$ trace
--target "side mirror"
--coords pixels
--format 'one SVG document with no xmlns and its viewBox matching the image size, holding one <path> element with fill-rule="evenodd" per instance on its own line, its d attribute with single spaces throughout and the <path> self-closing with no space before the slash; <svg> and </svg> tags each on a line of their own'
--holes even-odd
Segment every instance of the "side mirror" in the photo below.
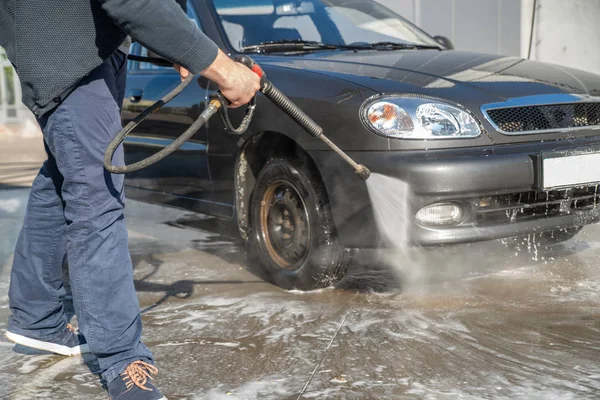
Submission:
<svg viewBox="0 0 600 400">
<path fill-rule="evenodd" d="M 449 50 L 453 50 L 454 48 L 454 46 L 451 40 L 444 36 L 442 36 L 438 35 L 433 37 L 435 41 L 442 45 L 445 48 Z"/>
</svg>

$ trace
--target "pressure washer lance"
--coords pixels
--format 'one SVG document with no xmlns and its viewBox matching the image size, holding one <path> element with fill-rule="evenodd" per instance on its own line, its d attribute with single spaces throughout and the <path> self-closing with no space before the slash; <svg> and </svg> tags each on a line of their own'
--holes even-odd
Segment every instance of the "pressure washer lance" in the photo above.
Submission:
<svg viewBox="0 0 600 400">
<path fill-rule="evenodd" d="M 212 96 L 209 104 L 194 123 L 179 137 L 163 149 L 147 158 L 131 165 L 119 166 L 112 165 L 113 155 L 126 136 L 146 118 L 160 109 L 183 91 L 193 80 L 194 76 L 190 74 L 180 85 L 135 118 L 120 131 L 109 145 L 105 154 L 104 166 L 109 172 L 117 174 L 125 174 L 143 169 L 163 159 L 178 149 L 188 140 L 216 113 L 220 112 L 228 133 L 235 135 L 241 135 L 245 133 L 253 118 L 256 106 L 256 95 L 248 105 L 245 116 L 238 128 L 233 127 L 228 114 L 229 101 L 218 91 Z M 261 92 L 312 136 L 321 140 L 336 153 L 352 166 L 356 174 L 365 181 L 371 174 L 370 170 L 362 164 L 358 164 L 323 134 L 323 129 L 268 80 L 262 68 L 248 56 L 235 57 L 235 61 L 244 64 L 261 78 Z M 130 55 L 129 60 L 154 63 L 160 65 L 171 65 L 168 61 L 158 58 L 143 57 Z"/>
</svg>

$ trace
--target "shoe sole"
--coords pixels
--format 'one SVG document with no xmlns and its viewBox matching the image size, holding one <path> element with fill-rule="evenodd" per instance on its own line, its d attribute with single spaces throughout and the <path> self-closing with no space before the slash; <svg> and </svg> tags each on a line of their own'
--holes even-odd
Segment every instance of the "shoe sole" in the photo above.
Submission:
<svg viewBox="0 0 600 400">
<path fill-rule="evenodd" d="M 6 332 L 5 336 L 9 340 L 17 344 L 27 347 L 39 350 L 46 351 L 65 356 L 71 356 L 78 355 L 90 352 L 87 344 L 71 347 L 47 342 L 30 338 L 10 332 Z"/>
</svg>

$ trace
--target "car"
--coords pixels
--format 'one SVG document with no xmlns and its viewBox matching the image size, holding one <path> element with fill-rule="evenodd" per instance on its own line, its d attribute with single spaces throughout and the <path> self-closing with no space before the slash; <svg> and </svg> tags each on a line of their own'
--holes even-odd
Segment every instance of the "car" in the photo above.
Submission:
<svg viewBox="0 0 600 400">
<path fill-rule="evenodd" d="M 404 181 L 410 188 L 408 231 L 413 243 L 426 246 L 480 241 L 536 233 L 549 242 L 565 240 L 575 235 L 583 226 L 597 221 L 598 183 L 600 175 L 600 76 L 574 69 L 518 58 L 453 50 L 449 39 L 431 36 L 398 15 L 372 0 L 189 0 L 187 10 L 189 17 L 229 55 L 249 55 L 264 69 L 268 78 L 321 126 L 328 137 L 353 158 L 376 173 Z M 280 287 L 307 290 L 331 285 L 347 271 L 351 249 L 386 247 L 391 243 L 378 229 L 367 187 L 338 155 L 304 131 L 264 96 L 258 95 L 255 118 L 244 136 L 228 135 L 220 118 L 213 118 L 175 154 L 145 170 L 129 175 L 126 181 L 128 197 L 217 216 L 234 222 L 245 242 L 250 263 Z M 168 145 L 199 116 L 217 87 L 201 76 L 176 99 L 145 121 L 125 142 L 126 163 L 134 162 Z M 126 123 L 173 88 L 181 80 L 174 69 L 130 60 L 122 119 Z M 148 55 L 148 50 L 136 42 L 130 50 L 136 55 Z M 235 110 L 232 119 L 240 121 L 244 110 Z"/>
</svg>

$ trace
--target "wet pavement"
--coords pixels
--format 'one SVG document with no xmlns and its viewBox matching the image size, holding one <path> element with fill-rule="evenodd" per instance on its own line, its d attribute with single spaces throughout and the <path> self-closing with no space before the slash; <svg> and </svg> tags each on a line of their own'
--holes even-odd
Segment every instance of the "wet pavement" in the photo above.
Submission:
<svg viewBox="0 0 600 400">
<path fill-rule="evenodd" d="M 130 201 L 126 213 L 130 234 L 130 246 L 135 268 L 135 277 L 145 325 L 144 340 L 155 353 L 160 372 L 157 382 L 169 399 L 295 399 L 299 398 L 340 399 L 579 399 L 600 397 L 600 226 L 587 227 L 576 239 L 548 249 L 525 238 L 517 244 L 498 241 L 436 249 L 404 255 L 386 252 L 385 259 L 395 259 L 404 279 L 400 282 L 393 271 L 377 265 L 381 255 L 366 251 L 359 252 L 347 278 L 336 288 L 307 293 L 284 291 L 262 281 L 246 269 L 242 246 L 232 227 L 205 216 Z M 0 349 L 0 399 L 107 399 L 96 374 L 92 357 L 65 358 L 16 347 L 1 338 Z M 9 312 L 7 294 L 12 253 L 28 193 L 27 187 L 0 185 L 0 331 L 4 331 Z"/>
</svg>

